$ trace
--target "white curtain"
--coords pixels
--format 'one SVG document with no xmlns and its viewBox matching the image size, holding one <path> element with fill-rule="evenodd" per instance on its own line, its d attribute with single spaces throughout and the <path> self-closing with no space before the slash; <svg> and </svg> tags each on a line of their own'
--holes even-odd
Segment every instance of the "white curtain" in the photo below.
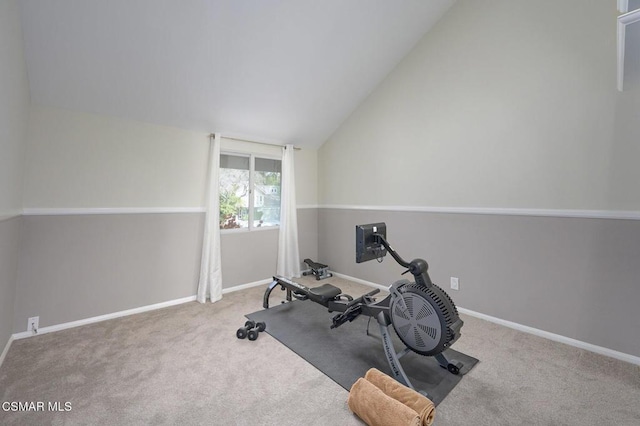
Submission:
<svg viewBox="0 0 640 426">
<path fill-rule="evenodd" d="M 300 263 L 298 239 L 297 214 L 295 190 L 294 157 L 294 149 L 293 145 L 287 145 L 283 147 L 282 170 L 281 195 L 280 225 L 277 264 L 276 274 L 290 278 L 295 277 L 299 277 L 301 272 Z"/>
<path fill-rule="evenodd" d="M 220 150 L 221 136 L 217 134 L 211 138 L 209 153 L 209 166 L 207 184 L 207 199 L 200 276 L 198 288 L 197 300 L 201 303 L 205 303 L 208 296 L 212 303 L 222 299 L 222 282 L 221 263 L 220 240 L 219 217 L 219 181 L 220 159 Z"/>
</svg>

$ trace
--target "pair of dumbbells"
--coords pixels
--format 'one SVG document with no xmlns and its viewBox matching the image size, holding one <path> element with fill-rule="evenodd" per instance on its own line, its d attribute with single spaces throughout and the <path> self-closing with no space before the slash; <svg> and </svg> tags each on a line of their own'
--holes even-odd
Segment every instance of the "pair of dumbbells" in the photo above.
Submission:
<svg viewBox="0 0 640 426">
<path fill-rule="evenodd" d="M 255 322 L 250 320 L 245 322 L 245 325 L 237 330 L 236 335 L 238 339 L 242 339 L 247 338 L 252 341 L 257 340 L 259 333 L 265 331 L 266 327 L 266 322 Z"/>
</svg>

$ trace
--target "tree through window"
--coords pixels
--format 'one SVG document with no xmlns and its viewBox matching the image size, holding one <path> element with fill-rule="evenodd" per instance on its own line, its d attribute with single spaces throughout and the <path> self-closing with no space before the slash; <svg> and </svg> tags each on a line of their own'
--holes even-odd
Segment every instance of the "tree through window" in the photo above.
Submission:
<svg viewBox="0 0 640 426">
<path fill-rule="evenodd" d="M 224 229 L 269 227 L 280 226 L 281 160 L 257 157 L 252 155 L 232 154 L 221 154 L 220 159 L 220 228 Z"/>
</svg>

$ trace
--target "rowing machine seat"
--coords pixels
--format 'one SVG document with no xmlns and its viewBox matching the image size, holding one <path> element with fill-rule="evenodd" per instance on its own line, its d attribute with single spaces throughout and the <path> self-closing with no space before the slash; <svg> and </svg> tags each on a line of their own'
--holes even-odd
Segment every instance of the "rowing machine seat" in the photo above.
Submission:
<svg viewBox="0 0 640 426">
<path fill-rule="evenodd" d="M 342 293 L 341 289 L 332 285 L 328 283 L 318 287 L 310 288 L 308 296 L 311 300 L 326 306 L 328 305 L 329 301 L 333 300 Z"/>
</svg>

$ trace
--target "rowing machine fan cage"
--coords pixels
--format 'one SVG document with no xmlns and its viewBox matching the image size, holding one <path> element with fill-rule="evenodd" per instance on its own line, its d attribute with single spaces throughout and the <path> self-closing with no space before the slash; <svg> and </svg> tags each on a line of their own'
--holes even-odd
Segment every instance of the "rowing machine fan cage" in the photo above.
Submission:
<svg viewBox="0 0 640 426">
<path fill-rule="evenodd" d="M 458 312 L 453 302 L 446 292 L 435 284 L 426 287 L 411 283 L 399 288 L 400 297 L 396 297 L 393 301 L 390 308 L 393 326 L 397 334 L 404 344 L 412 350 L 422 355 L 433 356 L 442 352 L 457 340 L 455 333 L 451 330 L 450 326 L 459 320 Z"/>
</svg>

